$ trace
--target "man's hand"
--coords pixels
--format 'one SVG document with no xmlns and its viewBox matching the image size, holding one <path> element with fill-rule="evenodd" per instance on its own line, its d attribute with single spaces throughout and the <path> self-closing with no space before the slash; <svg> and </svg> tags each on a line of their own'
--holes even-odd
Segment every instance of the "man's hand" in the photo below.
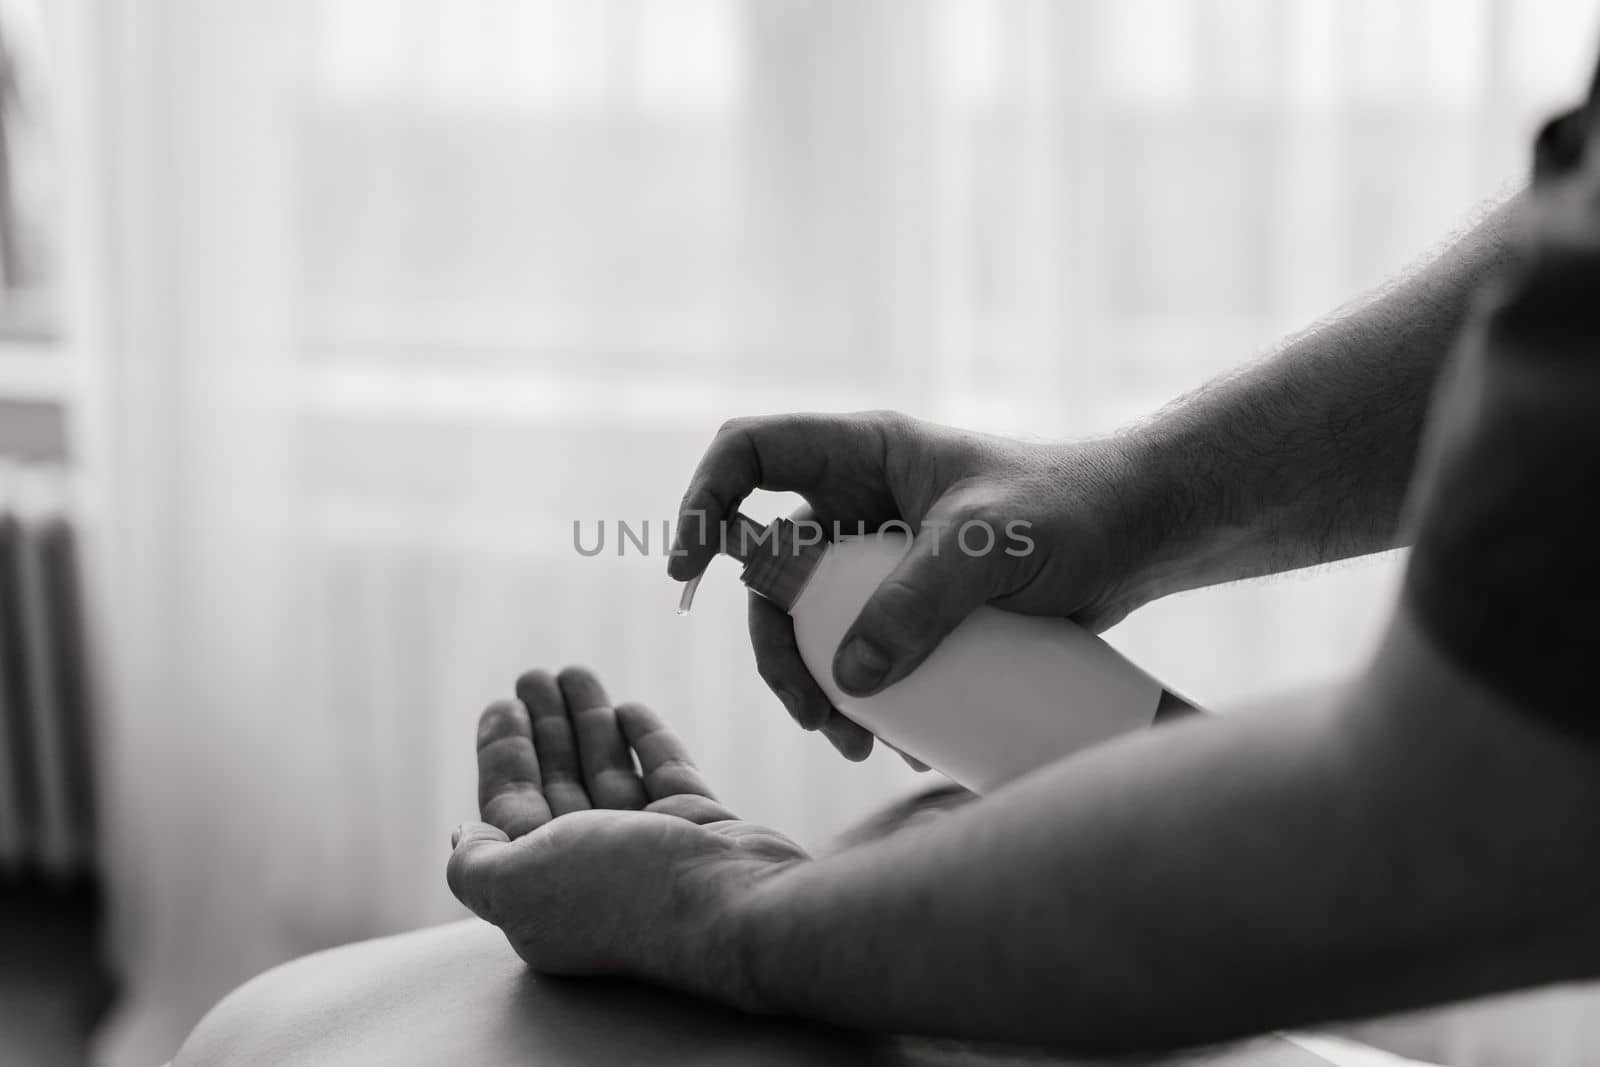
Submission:
<svg viewBox="0 0 1600 1067">
<path fill-rule="evenodd" d="M 833 668 L 838 684 L 849 693 L 873 693 L 908 675 L 973 609 L 987 602 L 1017 612 L 1070 616 L 1096 630 L 1107 627 L 1148 598 L 1133 564 L 1131 531 L 1150 527 L 1128 513 L 1135 499 L 1121 447 L 1110 439 L 1068 444 L 1035 444 L 963 431 L 888 412 L 840 415 L 790 415 L 734 420 L 723 426 L 699 465 L 682 502 L 671 576 L 684 581 L 703 571 L 718 548 L 721 529 L 747 495 L 756 488 L 799 492 L 826 534 L 875 530 L 892 521 L 904 522 L 915 536 L 906 557 L 873 595 L 843 640 Z M 836 712 L 800 658 L 790 617 L 752 593 L 748 623 L 760 673 L 802 727 L 822 730 L 847 758 L 864 759 L 872 748 L 872 736 Z M 990 550 L 974 555 L 987 536 L 962 527 L 972 521 L 986 523 L 995 541 Z M 1007 537 L 1012 524 L 1033 543 L 1028 551 Z"/>
<path fill-rule="evenodd" d="M 545 973 L 623 975 L 645 979 L 746 1007 L 757 1007 L 731 940 L 730 927 L 750 889 L 772 874 L 808 860 L 802 849 L 781 834 L 735 818 L 713 795 L 676 735 L 648 708 L 635 702 L 613 706 L 597 679 L 583 668 L 567 668 L 557 678 L 544 671 L 530 672 L 517 681 L 518 699 L 494 703 L 481 716 L 478 735 L 481 823 L 464 824 L 454 835 L 447 873 L 452 892 L 476 914 L 502 929 L 520 957 Z"/>
</svg>

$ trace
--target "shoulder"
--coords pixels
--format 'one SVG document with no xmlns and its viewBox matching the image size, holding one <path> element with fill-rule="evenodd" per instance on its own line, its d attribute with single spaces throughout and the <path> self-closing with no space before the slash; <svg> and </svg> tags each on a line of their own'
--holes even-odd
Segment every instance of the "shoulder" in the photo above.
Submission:
<svg viewBox="0 0 1600 1067">
<path fill-rule="evenodd" d="M 473 920 L 332 949 L 293 961 L 260 975 L 228 995 L 209 1012 L 186 1041 L 170 1067 L 216 1067 L 249 1064 L 315 1064 L 321 1067 L 411 1062 L 497 1062 L 486 1058 L 457 1059 L 444 1051 L 481 1026 L 499 1021 L 488 1017 L 516 999 L 518 989 L 531 978 L 497 929 Z M 440 1054 L 418 1060 L 405 1049 L 434 1048 Z"/>
<path fill-rule="evenodd" d="M 839 1063 L 912 1065 L 924 1061 L 899 1046 L 785 1020 L 750 1016 L 664 990 L 610 979 L 553 979 L 537 976 L 515 955 L 499 930 L 476 919 L 326 951 L 283 965 L 238 988 L 211 1011 L 185 1043 L 170 1067 L 398 1067 L 441 1064 L 506 1067 L 649 1063 L 667 1066 L 711 1063 L 756 1063 L 778 1067 L 822 1067 Z"/>
<path fill-rule="evenodd" d="M 1600 366 L 1600 168 L 1582 158 L 1598 150 L 1585 111 L 1554 119 L 1538 140 L 1534 183 L 1519 211 L 1516 262 L 1483 288 L 1436 392 L 1408 508 L 1414 543 L 1405 595 L 1421 626 L 1454 663 L 1526 710 L 1556 718 L 1600 742 L 1600 716 L 1590 709 L 1587 662 L 1600 632 L 1592 613 L 1600 592 Z"/>
</svg>

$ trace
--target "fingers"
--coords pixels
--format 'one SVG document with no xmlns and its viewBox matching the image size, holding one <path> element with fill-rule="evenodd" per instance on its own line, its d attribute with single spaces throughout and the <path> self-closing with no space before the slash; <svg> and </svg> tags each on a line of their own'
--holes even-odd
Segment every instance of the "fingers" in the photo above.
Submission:
<svg viewBox="0 0 1600 1067">
<path fill-rule="evenodd" d="M 759 673 L 766 683 L 779 698 L 792 718 L 803 728 L 809 730 L 819 730 L 833 713 L 832 705 L 800 657 L 791 618 L 769 600 L 755 593 L 749 593 L 748 626 Z"/>
<path fill-rule="evenodd" d="M 947 508 L 936 507 L 923 522 L 905 557 L 880 584 L 845 635 L 833 663 L 835 681 L 847 694 L 870 695 L 905 677 L 974 609 L 1006 591 L 1000 578 L 1005 558 L 992 544 L 982 553 L 986 536 L 980 528 L 963 535 L 967 522 L 981 523 L 998 539 L 1003 531 L 989 520 L 960 519 Z"/>
<path fill-rule="evenodd" d="M 789 414 L 776 416 L 730 420 L 720 429 L 695 470 L 681 504 L 673 550 L 669 563 L 669 576 L 684 581 L 702 572 L 717 551 L 722 523 L 730 520 L 741 502 L 753 489 L 802 490 L 816 486 L 828 473 L 831 459 L 838 454 L 855 455 L 866 434 L 877 432 L 871 419 L 863 416 Z"/>
<path fill-rule="evenodd" d="M 684 794 L 713 798 L 713 794 L 678 737 L 651 709 L 639 703 L 626 703 L 616 707 L 616 717 L 624 735 L 638 757 L 643 781 L 648 796 L 653 801 Z"/>
<path fill-rule="evenodd" d="M 541 773 L 543 794 L 553 817 L 591 807 L 590 799 L 584 787 L 574 733 L 567 712 L 566 702 L 558 682 L 547 670 L 531 670 L 522 675 L 516 682 L 517 696 L 526 708 L 531 720 L 531 732 Z"/>
<path fill-rule="evenodd" d="M 840 754 L 852 762 L 862 762 L 870 756 L 874 743 L 874 737 L 869 731 L 837 711 L 833 711 L 820 730 Z"/>
<path fill-rule="evenodd" d="M 802 729 L 819 730 L 846 759 L 858 762 L 866 759 L 871 753 L 874 741 L 870 733 L 835 710 L 799 655 L 791 618 L 765 598 L 753 593 L 749 597 L 749 628 L 760 674 Z"/>
<path fill-rule="evenodd" d="M 454 895 L 475 914 L 491 922 L 496 922 L 495 898 L 497 886 L 509 857 L 510 845 L 506 834 L 496 827 L 483 823 L 465 823 L 452 835 L 452 852 L 447 865 L 447 881 Z"/>
<path fill-rule="evenodd" d="M 638 809 L 646 803 L 647 797 L 607 694 L 593 673 L 583 667 L 568 667 L 561 672 L 557 679 L 575 735 L 578 755 L 588 799 L 595 807 L 615 809 Z"/>
<path fill-rule="evenodd" d="M 480 813 L 485 822 L 491 823 L 509 837 L 516 838 L 549 821 L 553 817 L 542 789 L 540 765 L 534 746 L 528 712 L 519 700 L 502 700 L 491 704 L 480 716 L 477 741 Z"/>
<path fill-rule="evenodd" d="M 833 746 L 848 759 L 858 762 L 866 759 L 871 753 L 874 741 L 870 733 L 836 711 L 800 656 L 791 617 L 759 594 L 751 593 L 749 597 L 748 626 L 760 675 L 803 729 L 821 731 Z M 801 510 L 808 517 L 809 509 Z"/>
<path fill-rule="evenodd" d="M 709 797 L 690 794 L 680 794 L 653 801 L 646 806 L 645 811 L 669 815 L 702 825 L 714 822 L 732 820 L 737 817 L 719 802 Z"/>
<path fill-rule="evenodd" d="M 562 814 L 589 808 L 638 809 L 665 798 L 683 796 L 710 799 L 714 796 L 677 736 L 650 708 L 634 703 L 613 707 L 599 680 L 584 667 L 568 667 L 557 678 L 542 670 L 527 671 L 516 683 L 520 701 L 503 701 L 489 707 L 480 721 L 480 802 L 485 818 L 514 839 Z"/>
</svg>

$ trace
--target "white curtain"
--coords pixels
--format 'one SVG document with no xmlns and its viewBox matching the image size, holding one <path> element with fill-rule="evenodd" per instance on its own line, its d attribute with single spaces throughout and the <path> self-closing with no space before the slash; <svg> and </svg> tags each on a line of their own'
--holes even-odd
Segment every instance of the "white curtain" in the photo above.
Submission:
<svg viewBox="0 0 1600 1067">
<path fill-rule="evenodd" d="M 529 665 L 592 664 L 619 696 L 650 700 L 677 724 L 733 805 L 815 842 L 913 779 L 892 757 L 857 768 L 791 727 L 754 674 L 732 569 L 714 571 L 692 616 L 676 619 L 659 540 L 689 471 L 718 422 L 734 413 L 883 406 L 1019 434 L 1070 436 L 1118 425 L 1253 353 L 1407 264 L 1520 178 L 1537 117 L 1580 93 L 1594 39 L 1591 5 L 1478 0 L 1085 0 L 690 0 L 71 0 L 56 20 L 70 90 L 77 212 L 72 326 L 93 358 L 96 388 L 85 415 L 111 705 L 105 746 L 116 945 L 131 997 L 101 1043 L 107 1064 L 158 1064 L 215 997 L 268 964 L 324 946 L 459 915 L 441 877 L 449 827 L 472 812 L 475 714 Z M 1336 676 L 1361 661 L 1393 586 L 1393 560 L 1177 598 L 1138 615 L 1111 637 L 1175 687 L 1218 705 Z M 617 520 L 652 524 L 651 557 L 615 554 Z M 573 550 L 574 520 L 591 540 L 603 519 L 611 541 L 594 559 Z M 1464 1024 L 1451 1054 L 1498 1063 Z"/>
</svg>

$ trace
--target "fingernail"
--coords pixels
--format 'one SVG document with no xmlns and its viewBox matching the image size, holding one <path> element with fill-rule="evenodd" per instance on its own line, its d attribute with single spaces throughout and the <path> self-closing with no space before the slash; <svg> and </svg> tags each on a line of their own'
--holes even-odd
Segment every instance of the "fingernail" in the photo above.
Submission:
<svg viewBox="0 0 1600 1067">
<path fill-rule="evenodd" d="M 839 731 L 828 732 L 829 739 L 841 756 L 853 762 L 861 762 L 870 755 L 873 743 L 872 737 L 847 727 Z"/>
<path fill-rule="evenodd" d="M 888 673 L 890 666 L 889 658 L 876 646 L 863 637 L 855 637 L 845 644 L 836 655 L 834 666 L 835 678 L 844 690 L 854 693 L 865 693 L 874 690 Z"/>
</svg>

